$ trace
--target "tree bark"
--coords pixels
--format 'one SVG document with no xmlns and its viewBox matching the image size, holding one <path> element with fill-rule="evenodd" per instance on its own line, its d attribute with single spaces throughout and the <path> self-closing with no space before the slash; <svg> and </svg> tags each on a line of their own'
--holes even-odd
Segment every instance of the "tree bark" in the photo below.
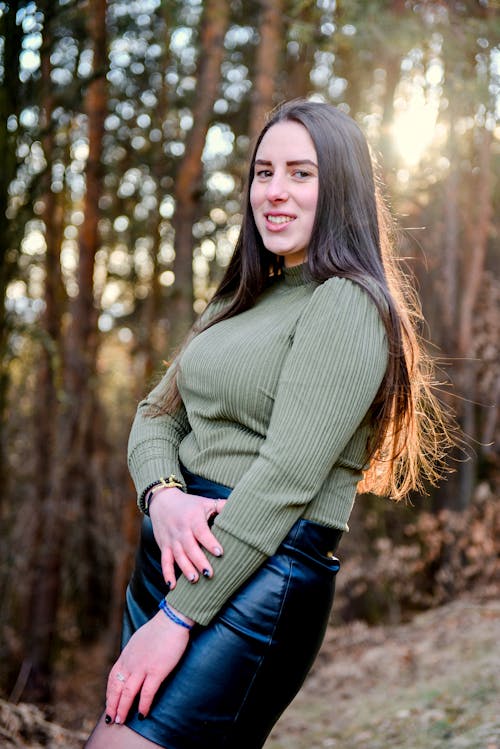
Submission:
<svg viewBox="0 0 500 749">
<path fill-rule="evenodd" d="M 257 48 L 255 66 L 254 84 L 251 99 L 251 107 L 249 131 L 250 141 L 254 141 L 265 123 L 266 116 L 273 107 L 280 60 L 283 43 L 282 27 L 283 23 L 283 0 L 260 0 L 260 19 L 259 28 L 260 42 Z"/>
<path fill-rule="evenodd" d="M 492 136 L 490 131 L 482 128 L 479 149 L 479 183 L 475 192 L 474 201 L 477 207 L 477 215 L 476 220 L 468 233 L 470 244 L 470 248 L 464 270 L 463 291 L 459 310 L 458 331 L 458 351 L 460 356 L 469 356 L 473 350 L 472 333 L 474 309 L 477 301 L 485 265 L 487 245 L 491 226 L 492 208 L 492 189 L 491 152 Z"/>
<path fill-rule="evenodd" d="M 461 365 L 459 380 L 461 393 L 463 397 L 461 404 L 461 426 L 466 437 L 476 440 L 480 439 L 476 422 L 477 381 L 478 363 L 474 359 L 475 351 L 473 337 L 473 325 L 474 315 L 485 267 L 486 254 L 491 225 L 492 211 L 491 134 L 490 130 L 482 129 L 479 147 L 479 183 L 475 192 L 475 199 L 477 207 L 476 219 L 467 235 L 469 239 L 470 250 L 464 264 L 463 291 L 460 298 L 458 322 L 458 338 L 457 355 Z M 459 474 L 459 490 L 456 509 L 463 510 L 470 504 L 476 476 L 477 455 L 475 451 L 467 461 L 461 464 Z"/>
<path fill-rule="evenodd" d="M 459 233 L 460 224 L 459 211 L 459 177 L 457 169 L 453 165 L 445 186 L 443 253 L 442 260 L 442 291 L 441 300 L 443 339 L 445 350 L 448 354 L 456 348 L 457 333 L 456 329 L 458 296 L 459 246 L 460 242 Z"/>
<path fill-rule="evenodd" d="M 57 413 L 58 390 L 61 385 L 62 345 L 62 319 L 67 299 L 61 273 L 60 254 L 63 235 L 64 207 L 51 188 L 55 141 L 52 117 L 55 105 L 51 73 L 52 66 L 50 60 L 53 43 L 51 24 L 53 20 L 53 7 L 46 3 L 42 7 L 44 14 L 44 25 L 41 52 L 41 74 L 40 101 L 44 107 L 42 114 L 42 145 L 47 166 L 40 185 L 43 204 L 42 218 L 45 228 L 46 251 L 45 256 L 45 267 L 44 312 L 40 322 L 41 342 L 37 388 L 36 417 L 37 440 L 36 453 L 36 472 L 37 494 L 40 501 L 50 492 L 49 474 L 46 469 L 54 453 L 56 426 L 53 416 Z"/>
<path fill-rule="evenodd" d="M 175 259 L 173 268 L 175 276 L 175 289 L 172 300 L 172 337 L 174 345 L 180 343 L 193 319 L 193 281 L 192 277 L 193 225 L 197 217 L 203 167 L 201 159 L 219 85 L 221 64 L 224 56 L 224 40 L 229 18 L 229 6 L 227 0 L 207 0 L 204 6 L 200 36 L 200 56 L 198 66 L 198 75 L 194 98 L 193 117 L 193 126 L 186 140 L 184 155 L 179 165 L 176 181 L 175 196 L 176 206 L 173 224 L 175 231 Z"/>
<path fill-rule="evenodd" d="M 53 40 L 51 30 L 53 11 L 46 3 L 40 7 L 44 13 L 44 23 L 41 52 L 41 83 L 39 93 L 39 100 L 45 108 L 41 112 L 42 145 L 47 166 L 40 183 L 40 192 L 44 207 L 41 215 L 45 228 L 46 251 L 45 256 L 45 282 L 44 297 L 45 309 L 40 321 L 40 351 L 37 377 L 35 411 L 35 473 L 34 477 L 36 501 L 32 511 L 35 517 L 34 530 L 28 553 L 31 561 L 28 567 L 32 578 L 30 586 L 31 595 L 23 614 L 23 629 L 28 643 L 33 635 L 32 613 L 36 604 L 38 580 L 36 572 L 39 558 L 43 548 L 44 516 L 47 510 L 46 502 L 51 490 L 50 473 L 48 469 L 54 456 L 56 444 L 58 401 L 62 370 L 62 341 L 61 326 L 66 297 L 61 275 L 60 254 L 63 231 L 63 205 L 51 189 L 53 159 L 55 142 L 52 121 L 54 106 L 53 88 L 51 84 L 51 56 Z"/>
<path fill-rule="evenodd" d="M 305 42 L 300 45 L 298 56 L 294 59 L 288 61 L 288 72 L 284 84 L 284 97 L 286 100 L 296 98 L 305 98 L 310 92 L 312 88 L 310 77 L 314 56 L 313 44 Z"/>
<path fill-rule="evenodd" d="M 97 315 L 93 301 L 93 278 L 95 254 L 98 246 L 98 203 L 101 187 L 101 158 L 106 106 L 105 71 L 106 55 L 106 0 L 90 0 L 88 14 L 89 33 L 94 51 L 94 75 L 86 91 L 85 105 L 88 121 L 89 150 L 84 214 L 79 243 L 78 294 L 73 304 L 64 364 L 65 393 L 57 413 L 57 439 L 51 461 L 50 485 L 42 519 L 40 556 L 38 561 L 32 615 L 32 625 L 28 644 L 27 661 L 31 669 L 24 697 L 36 701 L 47 701 L 50 697 L 54 639 L 61 592 L 62 569 L 70 506 L 81 505 L 80 514 L 84 517 L 88 514 L 86 506 L 92 496 L 88 454 L 95 401 L 94 386 L 95 362 L 97 350 Z M 87 598 L 85 589 L 81 598 Z"/>
<path fill-rule="evenodd" d="M 9 384 L 8 363 L 8 343 L 10 333 L 5 304 L 7 289 L 17 267 L 18 252 L 14 235 L 14 223 L 7 218 L 7 211 L 9 200 L 9 186 L 16 175 L 18 166 L 16 151 L 17 134 L 8 130 L 8 118 L 12 115 L 18 117 L 21 107 L 21 96 L 22 90 L 19 78 L 20 63 L 19 58 L 22 47 L 22 27 L 16 23 L 16 13 L 25 4 L 19 0 L 13 0 L 5 5 L 0 20 L 0 37 L 4 39 L 3 61 L 6 72 L 0 91 L 0 157 L 1 161 L 0 176 L 0 476 L 6 479 L 5 431 L 6 421 L 7 397 Z M 0 499 L 1 512 L 3 495 Z"/>
<path fill-rule="evenodd" d="M 161 231 L 162 219 L 159 209 L 161 201 L 161 181 L 164 174 L 163 154 L 164 140 L 163 138 L 156 144 L 157 154 L 152 161 L 152 171 L 157 187 L 158 207 L 151 221 L 150 233 L 153 238 L 154 242 L 151 252 L 153 270 L 150 288 L 142 310 L 143 316 L 143 323 L 140 327 L 139 338 L 137 349 L 142 363 L 142 371 L 138 371 L 138 385 L 141 391 L 140 398 L 144 396 L 144 386 L 150 382 L 158 362 L 158 353 L 164 360 L 166 356 L 166 338 L 165 334 L 167 326 L 166 309 L 162 317 L 162 288 L 159 282 L 160 265 L 159 260 L 161 244 Z M 164 49 L 160 62 L 160 68 L 164 71 L 168 70 L 171 63 L 170 45 L 171 41 L 171 31 L 175 24 L 170 3 L 163 3 L 161 9 L 165 32 Z M 158 104 L 154 113 L 153 126 L 161 132 L 168 115 L 169 102 L 167 82 L 164 75 L 158 98 Z"/>
<path fill-rule="evenodd" d="M 456 449 L 452 457 L 456 459 L 454 472 L 433 498 L 433 510 L 445 508 L 460 512 L 467 508 L 470 503 L 477 478 L 478 453 L 481 449 L 482 434 L 478 414 L 478 375 L 480 362 L 476 361 L 474 334 L 474 318 L 486 263 L 487 246 L 491 228 L 492 208 L 491 133 L 484 128 L 480 134 L 478 157 L 478 178 L 471 177 L 468 204 L 476 206 L 476 211 L 462 212 L 464 223 L 459 226 L 458 178 L 453 172 L 450 176 L 446 191 L 444 251 L 443 255 L 442 324 L 442 346 L 452 362 L 451 378 L 459 399 L 451 398 L 451 405 L 457 413 L 457 419 L 467 444 L 475 443 L 465 459 L 462 449 Z M 459 263 L 460 267 L 460 294 L 458 290 Z M 463 245 L 459 253 L 460 240 Z"/>
<path fill-rule="evenodd" d="M 104 431 L 104 421 L 96 386 L 96 362 L 98 350 L 98 312 L 94 299 L 94 278 L 95 256 L 99 246 L 99 201 L 103 184 L 102 155 L 105 117 L 107 113 L 106 69 L 107 65 L 106 0 L 89 0 L 88 31 L 93 50 L 93 75 L 86 92 L 85 109 L 87 117 L 89 150 L 86 172 L 86 189 L 83 212 L 84 218 L 79 235 L 78 294 L 74 301 L 67 351 L 67 390 L 69 394 L 70 412 L 67 417 L 71 429 L 70 436 L 73 458 L 67 467 L 65 485 L 74 484 L 78 489 L 76 504 L 82 520 L 79 592 L 82 605 L 79 614 L 83 636 L 89 638 L 99 617 L 99 597 L 104 582 L 95 567 L 96 551 L 96 520 L 99 516 L 99 500 L 101 495 L 102 479 L 99 475 L 99 466 L 105 463 L 106 443 Z"/>
</svg>

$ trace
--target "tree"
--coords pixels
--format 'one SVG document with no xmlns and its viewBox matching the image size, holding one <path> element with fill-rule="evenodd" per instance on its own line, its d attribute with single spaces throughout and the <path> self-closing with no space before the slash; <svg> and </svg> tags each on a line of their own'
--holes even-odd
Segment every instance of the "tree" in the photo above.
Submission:
<svg viewBox="0 0 500 749">
<path fill-rule="evenodd" d="M 229 8 L 227 0 L 207 0 L 204 6 L 200 32 L 200 54 L 197 70 L 197 81 L 194 95 L 193 124 L 185 143 L 184 156 L 179 164 L 175 187 L 175 213 L 174 217 L 175 239 L 175 255 L 174 270 L 176 286 L 171 315 L 174 342 L 178 344 L 187 323 L 193 320 L 193 296 L 192 283 L 193 225 L 198 213 L 198 207 L 203 169 L 202 155 L 208 130 L 213 114 L 213 108 L 219 85 L 220 69 L 224 54 L 224 40 L 229 18 Z"/>
<path fill-rule="evenodd" d="M 17 173 L 18 165 L 16 153 L 17 130 L 22 102 L 23 88 L 20 84 L 19 75 L 23 33 L 21 25 L 17 22 L 16 15 L 28 4 L 23 0 L 9 0 L 0 12 L 0 37 L 4 40 L 2 60 L 2 85 L 0 89 L 0 155 L 2 166 L 0 170 L 0 475 L 7 476 L 4 437 L 9 379 L 9 346 L 10 322 L 7 315 L 6 300 L 7 288 L 16 271 L 18 256 L 16 245 L 19 228 L 9 215 L 9 188 Z"/>
<path fill-rule="evenodd" d="M 95 362 L 97 351 L 97 323 L 93 294 L 94 259 L 98 245 L 98 205 L 101 189 L 102 173 L 101 160 L 106 104 L 105 74 L 106 66 L 106 0 L 90 0 L 88 20 L 93 53 L 93 76 L 88 85 L 85 100 L 89 143 L 84 213 L 79 244 L 78 293 L 73 303 L 70 329 L 65 349 L 64 376 L 65 394 L 56 413 L 57 434 L 51 457 L 49 495 L 44 501 L 44 511 L 41 518 L 40 545 L 37 573 L 33 588 L 32 614 L 26 656 L 30 671 L 25 693 L 29 699 L 46 701 L 50 696 L 54 638 L 61 592 L 65 540 L 68 527 L 68 505 L 76 499 L 86 508 L 93 501 L 92 476 L 88 462 L 92 460 L 92 430 L 95 418 Z M 88 509 L 82 515 L 88 523 Z"/>
<path fill-rule="evenodd" d="M 249 129 L 250 140 L 254 141 L 264 124 L 266 115 L 273 108 L 275 101 L 276 84 L 282 56 L 283 20 L 283 4 L 281 0 L 260 0 L 260 17 L 259 30 L 260 42 L 256 51 L 254 84 L 251 97 L 252 102 Z"/>
</svg>

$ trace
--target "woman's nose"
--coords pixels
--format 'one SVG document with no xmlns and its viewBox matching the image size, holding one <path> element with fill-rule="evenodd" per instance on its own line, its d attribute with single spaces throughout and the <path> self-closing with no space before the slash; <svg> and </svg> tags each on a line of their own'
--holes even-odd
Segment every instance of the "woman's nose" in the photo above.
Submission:
<svg viewBox="0 0 500 749">
<path fill-rule="evenodd" d="M 267 188 L 266 197 L 272 202 L 280 201 L 288 199 L 288 194 L 284 178 L 280 174 L 275 173 L 273 177 L 268 184 Z"/>
</svg>

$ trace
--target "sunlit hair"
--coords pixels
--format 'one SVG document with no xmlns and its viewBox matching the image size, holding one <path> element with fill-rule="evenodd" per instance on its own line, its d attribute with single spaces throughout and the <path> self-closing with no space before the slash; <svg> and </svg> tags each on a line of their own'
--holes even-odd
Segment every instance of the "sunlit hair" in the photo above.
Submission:
<svg viewBox="0 0 500 749">
<path fill-rule="evenodd" d="M 255 223 L 249 197 L 257 150 L 264 135 L 276 123 L 290 121 L 299 123 L 307 129 L 318 155 L 319 187 L 316 214 L 305 262 L 308 279 L 319 284 L 332 277 L 344 277 L 358 284 L 368 293 L 377 307 L 386 329 L 389 353 L 387 371 L 371 408 L 372 434 L 368 447 L 370 465 L 358 489 L 399 499 L 412 490 L 422 490 L 428 482 L 434 484 L 443 471 L 446 449 L 450 442 L 443 413 L 432 391 L 433 367 L 415 331 L 420 316 L 416 301 L 395 261 L 390 220 L 375 182 L 371 157 L 365 137 L 352 118 L 329 104 L 295 100 L 282 105 L 272 112 L 255 145 L 250 164 L 242 225 L 233 256 L 211 303 L 225 301 L 224 307 L 205 323 L 194 327 L 188 338 L 253 306 L 260 294 L 282 274 L 283 259 L 266 250 Z M 173 413 L 181 404 L 175 376 L 150 414 Z"/>
</svg>

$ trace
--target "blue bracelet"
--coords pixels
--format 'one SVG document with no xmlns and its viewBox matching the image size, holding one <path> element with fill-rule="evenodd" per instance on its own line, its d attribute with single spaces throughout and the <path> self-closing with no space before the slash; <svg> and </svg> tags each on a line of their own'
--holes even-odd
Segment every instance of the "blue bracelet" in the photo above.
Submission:
<svg viewBox="0 0 500 749">
<path fill-rule="evenodd" d="M 164 611 L 164 612 L 169 619 L 175 623 L 189 630 L 194 626 L 189 624 L 175 614 L 173 610 L 169 606 L 165 598 L 160 601 L 158 608 Z"/>
</svg>

